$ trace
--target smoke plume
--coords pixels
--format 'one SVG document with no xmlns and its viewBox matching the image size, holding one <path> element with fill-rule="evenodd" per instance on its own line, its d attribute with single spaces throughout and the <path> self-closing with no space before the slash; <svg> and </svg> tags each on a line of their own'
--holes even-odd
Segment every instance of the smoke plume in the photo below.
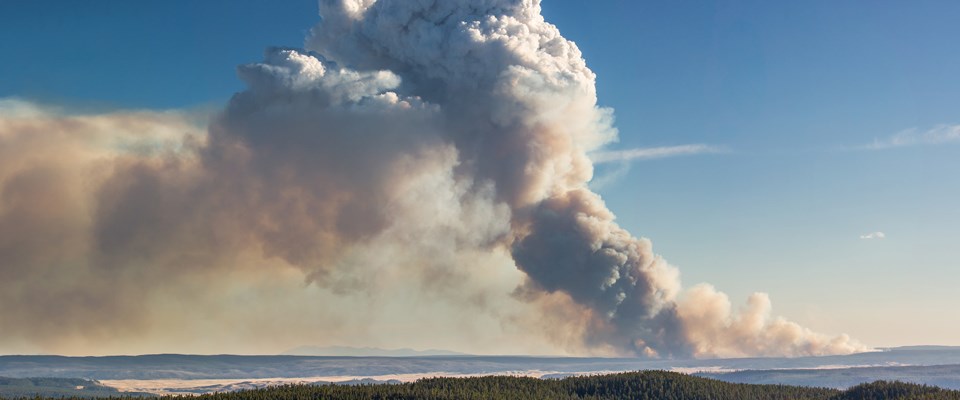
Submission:
<svg viewBox="0 0 960 400">
<path fill-rule="evenodd" d="M 704 284 L 683 291 L 678 270 L 653 252 L 650 240 L 635 237 L 616 224 L 614 215 L 587 185 L 594 173 L 588 154 L 617 139 L 611 110 L 598 107 L 594 78 L 577 47 L 542 18 L 538 0 L 320 1 L 321 22 L 312 29 L 303 49 L 269 48 L 262 62 L 238 67 L 239 76 L 248 86 L 204 127 L 183 113 L 129 112 L 79 116 L 14 101 L 0 109 L 0 328 L 9 348 L 66 349 L 70 344 L 162 333 L 164 324 L 198 319 L 243 326 L 238 343 L 265 334 L 273 322 L 289 333 L 284 343 L 307 340 L 384 340 L 365 326 L 410 339 L 424 329 L 425 347 L 443 347 L 442 337 L 467 337 L 466 341 L 446 343 L 470 351 L 495 351 L 504 338 L 515 341 L 518 351 L 632 355 L 656 357 L 835 354 L 865 349 L 845 336 L 827 337 L 771 315 L 767 295 L 753 294 L 742 311 L 735 313 L 725 295 Z M 403 306 L 408 323 L 398 320 L 395 308 Z M 66 327 L 77 336 L 67 338 L 54 327 Z M 524 346 L 548 338 L 549 347 Z"/>
</svg>

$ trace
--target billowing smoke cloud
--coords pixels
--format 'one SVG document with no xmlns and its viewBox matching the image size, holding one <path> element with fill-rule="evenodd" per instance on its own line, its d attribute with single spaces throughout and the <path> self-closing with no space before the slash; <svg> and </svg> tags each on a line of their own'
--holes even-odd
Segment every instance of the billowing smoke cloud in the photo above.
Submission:
<svg viewBox="0 0 960 400">
<path fill-rule="evenodd" d="M 493 352 L 503 344 L 520 353 L 530 346 L 541 354 L 556 350 L 535 343 L 530 331 L 532 308 L 509 296 L 521 277 L 506 252 L 495 247 L 509 232 L 510 208 L 494 200 L 493 187 L 456 177 L 457 153 L 428 127 L 438 123 L 436 107 L 407 102 L 389 94 L 332 100 L 316 87 L 347 78 L 367 85 L 372 74 L 319 76 L 308 88 L 284 83 L 309 67 L 322 67 L 317 59 L 286 50 L 271 51 L 274 63 L 244 68 L 244 78 L 274 84 L 261 93 L 255 83 L 206 129 L 192 115 L 168 112 L 119 112 L 96 115 L 74 115 L 17 101 L 5 101 L 0 122 L 0 348 L 5 352 L 101 353 L 106 352 L 276 352 L 305 343 L 350 343 L 367 345 L 459 348 L 470 345 L 474 351 Z M 384 82 L 397 81 L 393 74 L 380 74 Z M 328 107 L 315 106 L 321 97 Z"/>
<path fill-rule="evenodd" d="M 596 107 L 595 78 L 576 47 L 541 17 L 538 0 L 469 1 L 320 1 L 321 22 L 313 29 L 304 49 L 269 49 L 263 62 L 239 67 L 239 76 L 249 85 L 202 131 L 181 115 L 143 113 L 73 116 L 21 106 L 5 108 L 0 132 L 0 255 L 2 262 L 0 325 L 6 340 L 47 343 L 62 340 L 53 329 L 47 337 L 33 335 L 44 321 L 73 329 L 85 341 L 117 334 L 118 327 L 140 334 L 167 321 L 181 321 L 207 307 L 206 318 L 262 328 L 265 311 L 280 322 L 321 337 L 355 337 L 360 326 L 407 326 L 387 315 L 397 303 L 408 308 L 408 319 L 439 334 L 485 333 L 490 338 L 516 337 L 521 345 L 546 336 L 556 352 L 652 356 L 791 355 L 846 353 L 864 349 L 844 336 L 829 338 L 770 315 L 766 295 L 754 295 L 742 312 L 734 313 L 726 296 L 705 285 L 683 292 L 678 270 L 653 253 L 651 243 L 620 228 L 600 197 L 588 189 L 593 167 L 587 155 L 616 139 L 611 110 Z M 316 324 L 291 312 L 280 288 L 296 275 L 308 285 L 293 308 L 317 317 Z M 221 300 L 238 297 L 256 317 L 243 318 Z M 464 351 L 485 351 L 461 342 Z"/>
<path fill-rule="evenodd" d="M 819 355 L 830 354 L 845 354 L 865 350 L 863 346 L 846 335 L 832 337 L 812 331 L 784 318 L 771 316 L 772 306 L 768 295 L 761 293 L 752 294 L 743 308 L 737 313 L 733 313 L 731 303 L 726 295 L 707 284 L 699 284 L 689 289 L 677 306 L 678 313 L 685 324 L 689 343 L 694 346 L 694 354 L 709 354 L 722 357 L 775 356 L 786 354 Z"/>
</svg>

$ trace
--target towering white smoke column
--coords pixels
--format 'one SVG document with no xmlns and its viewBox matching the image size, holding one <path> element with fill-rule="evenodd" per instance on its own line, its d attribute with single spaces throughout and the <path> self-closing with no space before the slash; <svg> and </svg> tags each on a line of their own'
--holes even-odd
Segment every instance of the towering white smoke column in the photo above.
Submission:
<svg viewBox="0 0 960 400">
<path fill-rule="evenodd" d="M 609 111 L 596 107 L 595 79 L 574 43 L 565 40 L 554 26 L 544 21 L 537 0 L 437 1 L 320 1 L 322 22 L 315 27 L 307 43 L 308 48 L 345 65 L 362 70 L 391 70 L 404 81 L 399 89 L 439 106 L 445 136 L 456 146 L 460 164 L 458 171 L 476 182 L 493 182 L 497 199 L 511 206 L 511 234 L 507 241 L 517 266 L 527 274 L 526 291 L 561 292 L 589 310 L 595 325 L 586 331 L 587 341 L 603 342 L 623 352 L 651 355 L 685 356 L 692 354 L 815 354 L 853 351 L 859 348 L 844 338 L 825 342 L 821 337 L 782 321 L 767 322 L 764 303 L 752 297 L 749 309 L 736 318 L 728 310 L 706 316 L 695 311 L 726 299 L 722 294 L 703 295 L 700 286 L 679 307 L 676 300 L 680 290 L 679 271 L 652 253 L 650 241 L 634 237 L 614 223 L 614 217 L 598 196 L 587 189 L 593 168 L 586 154 L 616 138 Z"/>
<path fill-rule="evenodd" d="M 249 89 L 236 95 L 203 133 L 177 115 L 136 113 L 95 116 L 64 116 L 20 106 L 0 111 L 0 301 L 21 307 L 0 307 L 0 333 L 8 340 L 58 340 L 55 331 L 37 321 L 57 320 L 91 342 L 124 331 L 131 338 L 207 307 L 223 307 L 222 297 L 239 298 L 262 318 L 280 318 L 285 331 L 330 332 L 341 328 L 348 337 L 379 323 L 405 327 L 390 307 L 431 310 L 421 318 L 460 336 L 492 327 L 544 337 L 574 353 L 658 356 L 796 355 L 846 353 L 864 348 L 844 336 L 829 338 L 770 315 L 769 299 L 758 293 L 736 314 L 725 295 L 704 284 L 683 292 L 678 270 L 653 253 L 651 243 L 620 228 L 598 195 L 586 188 L 593 169 L 587 154 L 616 139 L 611 110 L 598 108 L 593 75 L 576 47 L 541 17 L 538 0 L 321 0 L 321 20 L 302 49 L 269 49 L 263 62 L 238 68 Z M 330 309 L 325 318 L 356 323 L 311 323 L 288 309 L 267 268 L 282 276 L 297 275 L 323 290 L 316 304 L 295 304 L 303 312 Z M 229 310 L 221 318 L 262 330 L 271 323 L 245 318 L 242 310 Z"/>
</svg>

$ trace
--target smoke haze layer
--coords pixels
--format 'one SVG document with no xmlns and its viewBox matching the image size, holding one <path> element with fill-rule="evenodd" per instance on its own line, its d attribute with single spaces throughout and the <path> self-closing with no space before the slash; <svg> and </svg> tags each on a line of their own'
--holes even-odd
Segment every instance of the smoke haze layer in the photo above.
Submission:
<svg viewBox="0 0 960 400">
<path fill-rule="evenodd" d="M 248 86 L 204 126 L 181 113 L 125 112 L 80 116 L 9 100 L 0 110 L 0 293 L 0 347 L 67 352 L 110 338 L 125 352 L 189 340 L 211 325 L 242 327 L 215 346 L 242 346 L 280 329 L 286 331 L 267 345 L 292 347 L 303 343 L 365 341 L 365 345 L 444 347 L 464 351 L 631 355 L 657 357 L 836 354 L 866 349 L 845 336 L 828 337 L 771 315 L 768 296 L 756 293 L 738 313 L 724 294 L 705 284 L 683 291 L 678 270 L 653 252 L 651 243 L 620 228 L 600 197 L 586 187 L 594 172 L 588 154 L 617 139 L 611 110 L 598 107 L 594 78 L 577 47 L 542 18 L 538 1 L 486 1 L 321 0 L 321 17 L 302 49 L 268 48 L 262 62 L 241 66 L 237 74 Z M 190 325 L 194 320 L 208 321 L 167 336 L 170 324 Z M 210 343 L 194 339 L 195 347 L 209 349 Z"/>
</svg>

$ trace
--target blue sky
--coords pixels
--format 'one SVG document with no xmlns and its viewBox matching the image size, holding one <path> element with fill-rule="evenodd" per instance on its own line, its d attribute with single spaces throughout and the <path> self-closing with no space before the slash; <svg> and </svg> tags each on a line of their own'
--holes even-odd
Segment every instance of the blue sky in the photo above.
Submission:
<svg viewBox="0 0 960 400">
<path fill-rule="evenodd" d="M 954 310 L 960 299 L 954 287 L 960 275 L 952 247 L 960 237 L 956 230 L 960 223 L 960 142 L 865 151 L 853 148 L 912 129 L 924 132 L 938 125 L 959 123 L 960 55 L 955 38 L 960 37 L 960 4 L 949 2 L 807 2 L 799 3 L 743 2 L 685 3 L 595 2 L 589 7 L 562 1 L 545 3 L 545 15 L 578 44 L 597 75 L 601 103 L 616 107 L 622 147 L 703 143 L 727 146 L 731 153 L 635 163 L 617 185 L 600 190 L 625 227 L 653 239 L 657 250 L 683 270 L 685 283 L 712 282 L 738 299 L 757 289 L 771 293 L 776 310 L 813 328 L 830 332 L 844 331 L 873 345 L 937 342 L 959 344 L 960 316 Z M 861 240 L 859 235 L 875 231 L 886 232 L 884 240 Z"/>
<path fill-rule="evenodd" d="M 623 226 L 635 234 L 651 238 L 656 251 L 681 268 L 685 285 L 709 281 L 739 302 L 753 291 L 770 292 L 776 312 L 818 331 L 849 334 L 871 345 L 960 344 L 960 290 L 960 266 L 954 250 L 960 235 L 960 139 L 935 140 L 960 122 L 960 23 L 960 3 L 947 1 L 665 2 L 545 0 L 544 15 L 578 45 L 597 77 L 600 104 L 614 108 L 621 137 L 616 149 L 701 143 L 721 147 L 725 152 L 600 165 L 599 175 L 621 172 L 614 181 L 598 189 Z M 0 77 L 0 95 L 87 109 L 218 107 L 243 86 L 234 73 L 238 64 L 259 61 L 266 46 L 300 46 L 307 30 L 317 21 L 315 1 L 217 1 L 105 1 L 90 3 L 64 1 L 0 2 Z M 879 149 L 867 148 L 899 134 L 918 143 Z M 884 239 L 861 239 L 862 234 L 885 232 Z"/>
</svg>

